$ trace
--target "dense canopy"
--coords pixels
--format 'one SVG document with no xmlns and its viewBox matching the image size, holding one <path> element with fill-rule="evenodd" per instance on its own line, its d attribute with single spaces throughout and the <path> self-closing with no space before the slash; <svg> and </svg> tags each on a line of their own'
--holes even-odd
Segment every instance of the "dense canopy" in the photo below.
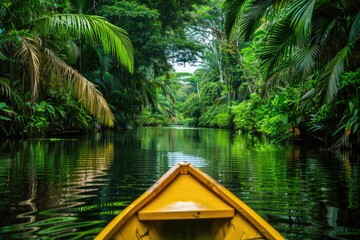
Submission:
<svg viewBox="0 0 360 240">
<path fill-rule="evenodd" d="M 28 3 L 21 1 L 0 0 L 0 53 L 1 68 L 0 79 L 0 116 L 2 136 L 9 137 L 44 136 L 75 131 L 86 132 L 102 126 L 114 126 L 124 128 L 145 125 L 185 124 L 206 127 L 230 128 L 254 135 L 265 135 L 281 142 L 317 140 L 334 147 L 354 147 L 359 144 L 360 74 L 360 4 L 358 0 L 260 0 L 222 0 L 151 1 L 133 0 L 125 1 L 113 0 L 101 1 L 57 0 L 45 1 L 33 0 Z M 177 64 L 197 66 L 195 73 L 175 73 L 172 67 Z"/>
</svg>

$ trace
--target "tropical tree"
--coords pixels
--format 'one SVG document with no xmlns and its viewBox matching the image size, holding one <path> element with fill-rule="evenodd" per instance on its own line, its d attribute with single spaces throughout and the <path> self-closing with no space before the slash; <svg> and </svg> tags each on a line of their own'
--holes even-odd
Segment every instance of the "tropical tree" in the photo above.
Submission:
<svg viewBox="0 0 360 240">
<path fill-rule="evenodd" d="M 120 69 L 116 69 L 112 74 L 117 77 L 122 76 L 122 80 L 118 84 L 114 84 L 112 90 L 117 92 L 109 93 L 118 97 L 112 97 L 110 103 L 114 109 L 117 120 L 122 122 L 123 126 L 134 124 L 139 120 L 139 115 L 143 110 L 147 113 L 140 115 L 146 117 L 150 115 L 151 119 L 154 119 L 151 114 L 156 115 L 157 120 L 162 115 L 161 121 L 172 119 L 174 118 L 174 104 L 173 89 L 175 86 L 171 73 L 172 69 L 172 63 L 193 61 L 200 48 L 192 39 L 187 39 L 186 30 L 193 20 L 191 12 L 197 10 L 192 4 L 203 2 L 194 0 L 180 1 L 165 1 L 161 0 L 151 1 L 136 0 L 128 1 L 122 1 L 113 0 L 104 2 L 99 9 L 98 13 L 103 16 L 116 25 L 121 25 L 132 37 L 132 42 L 134 46 L 135 65 L 136 69 L 133 75 L 129 76 Z M 145 123 L 141 119 L 140 123 Z M 151 122 L 159 123 L 155 120 Z"/>
<path fill-rule="evenodd" d="M 340 0 L 333 1 L 305 0 L 296 1 L 290 0 L 268 1 L 249 1 L 226 0 L 224 6 L 226 14 L 226 31 L 229 36 L 231 32 L 241 35 L 248 39 L 259 29 L 264 29 L 268 35 L 263 39 L 263 44 L 259 51 L 262 69 L 265 73 L 267 84 L 284 79 L 289 82 L 297 82 L 316 78 L 317 83 L 313 92 L 325 103 L 330 103 L 336 96 L 341 74 L 345 71 L 353 70 L 360 66 L 357 60 L 360 55 L 360 5 L 357 0 L 344 1 Z"/>
<path fill-rule="evenodd" d="M 102 123 L 109 126 L 114 126 L 114 117 L 106 101 L 93 83 L 89 82 L 84 76 L 66 63 L 66 55 L 58 53 L 67 48 L 59 43 L 71 40 L 79 42 L 85 41 L 91 44 L 101 46 L 104 52 L 113 56 L 131 72 L 134 72 L 132 46 L 126 31 L 108 22 L 103 17 L 68 13 L 67 8 L 68 1 L 64 6 L 57 5 L 56 1 L 45 2 L 35 0 L 27 4 L 17 1 L 3 1 L 1 5 L 2 13 L 1 18 L 3 23 L 1 28 L 0 41 L 1 60 L 4 61 L 2 75 L 9 76 L 10 83 L 17 78 L 22 79 L 25 94 L 27 87 L 31 90 L 29 99 L 33 104 L 37 101 L 41 88 L 65 86 L 58 83 L 60 82 L 71 87 L 79 100 L 86 108 L 93 115 Z M 22 76 L 16 75 L 17 72 L 23 72 Z"/>
<path fill-rule="evenodd" d="M 356 93 L 351 93 L 344 96 L 338 94 L 347 78 L 342 76 L 355 71 L 360 67 L 359 61 L 360 53 L 360 5 L 358 0 L 339 0 L 333 1 L 327 0 L 323 1 L 317 0 L 298 0 L 255 1 L 247 0 L 242 1 L 232 0 L 226 0 L 224 6 L 226 17 L 225 29 L 229 38 L 243 38 L 251 41 L 260 31 L 263 36 L 259 41 L 257 55 L 260 62 L 260 68 L 265 80 L 265 89 L 273 85 L 299 87 L 298 91 L 303 91 L 302 102 L 308 104 L 308 114 L 315 117 L 306 117 L 309 121 L 310 130 L 316 131 L 330 129 L 330 136 L 340 136 L 336 146 L 347 145 L 347 139 L 356 139 L 359 132 L 357 127 L 357 114 Z M 308 88 L 300 88 L 305 81 L 311 84 L 305 84 Z M 351 102 L 351 104 L 343 104 L 342 101 Z M 352 87 L 356 89 L 357 85 L 353 83 Z M 323 105 L 331 104 L 329 107 Z"/>
</svg>

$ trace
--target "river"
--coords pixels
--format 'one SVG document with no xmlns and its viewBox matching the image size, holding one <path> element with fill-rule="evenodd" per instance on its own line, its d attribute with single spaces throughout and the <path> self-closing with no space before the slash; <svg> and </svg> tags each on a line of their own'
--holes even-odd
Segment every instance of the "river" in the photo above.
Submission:
<svg viewBox="0 0 360 240">
<path fill-rule="evenodd" d="M 141 128 L 123 132 L 108 132 L 64 139 L 39 139 L 2 142 L 0 148 L 0 239 L 92 239 L 115 216 L 149 187 L 176 162 L 187 161 L 202 169 L 240 198 L 271 224 L 287 239 L 360 239 L 360 156 L 351 152 L 344 152 L 308 147 L 287 147 L 272 145 L 265 140 L 237 134 L 226 130 L 189 128 L 181 127 L 158 128 Z"/>
</svg>

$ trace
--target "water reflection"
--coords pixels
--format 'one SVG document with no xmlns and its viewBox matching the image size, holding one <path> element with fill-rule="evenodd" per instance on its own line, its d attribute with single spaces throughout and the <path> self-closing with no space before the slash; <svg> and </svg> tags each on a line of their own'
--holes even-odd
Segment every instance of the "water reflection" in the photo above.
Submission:
<svg viewBox="0 0 360 240">
<path fill-rule="evenodd" d="M 29 206 L 27 207 L 31 210 L 29 212 L 21 213 L 16 216 L 16 218 L 29 219 L 25 222 L 29 222 L 31 223 L 37 220 L 35 215 L 32 215 L 37 212 L 37 207 L 35 202 L 33 201 L 36 199 L 37 193 L 37 183 L 35 179 L 33 178 L 31 178 L 32 182 L 30 184 L 30 189 L 31 187 L 30 194 L 30 198 L 26 200 L 19 203 L 20 206 Z"/>
<path fill-rule="evenodd" d="M 266 139 L 240 135 L 224 130 L 179 128 L 144 128 L 126 132 L 97 134 L 73 140 L 8 142 L 2 146 L 0 154 L 0 215 L 9 217 L 0 217 L 0 239 L 40 238 L 91 239 L 117 214 L 155 182 L 158 178 L 177 162 L 185 160 L 199 167 L 230 190 L 266 219 L 288 239 L 357 239 L 360 235 L 360 192 L 359 155 L 349 152 L 322 150 L 299 147 L 282 147 L 268 144 Z"/>
<path fill-rule="evenodd" d="M 184 161 L 189 163 L 200 168 L 201 167 L 205 167 L 207 164 L 205 159 L 200 157 L 197 157 L 189 154 L 185 154 L 180 152 L 168 152 L 167 155 L 168 161 L 168 165 L 169 167 L 173 167 L 175 165 L 180 162 L 184 162 Z"/>
<path fill-rule="evenodd" d="M 5 156 L 14 156 L 10 161 L 0 161 L 0 173 L 2 189 L 1 200 L 1 215 L 14 216 L 9 218 L 1 218 L 0 226 L 8 226 L 0 229 L 0 234 L 5 237 L 9 237 L 24 238 L 49 235 L 49 231 L 42 227 L 46 227 L 51 229 L 52 234 L 68 235 L 69 232 L 73 232 L 81 225 L 88 227 L 89 224 L 79 223 L 79 218 L 73 218 L 78 213 L 71 213 L 73 209 L 86 203 L 86 199 L 97 196 L 96 192 L 103 186 L 108 186 L 107 172 L 114 159 L 114 144 L 101 136 L 95 136 L 89 139 L 51 141 L 47 140 L 34 140 L 22 142 L 16 152 L 9 151 Z"/>
</svg>

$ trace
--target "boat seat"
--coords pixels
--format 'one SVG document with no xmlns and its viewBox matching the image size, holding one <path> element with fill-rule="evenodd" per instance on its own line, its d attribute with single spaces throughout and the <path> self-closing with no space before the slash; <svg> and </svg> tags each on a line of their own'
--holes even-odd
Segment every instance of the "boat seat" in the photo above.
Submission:
<svg viewBox="0 0 360 240">
<path fill-rule="evenodd" d="M 226 218 L 230 218 L 234 217 L 235 212 L 234 208 L 227 204 L 207 188 L 196 180 L 190 175 L 180 175 L 175 178 L 171 184 L 166 188 L 152 201 L 143 207 L 138 213 L 139 220 L 167 220 L 190 219 Z"/>
</svg>

